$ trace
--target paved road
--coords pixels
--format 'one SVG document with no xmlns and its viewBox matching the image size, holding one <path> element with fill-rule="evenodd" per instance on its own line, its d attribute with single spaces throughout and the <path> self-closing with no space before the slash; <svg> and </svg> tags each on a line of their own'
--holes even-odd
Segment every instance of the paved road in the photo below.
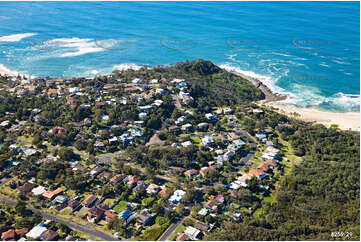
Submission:
<svg viewBox="0 0 361 242">
<path fill-rule="evenodd" d="M 251 151 L 241 160 L 241 164 L 238 166 L 234 166 L 238 169 L 242 169 L 240 168 L 245 165 L 252 159 L 256 152 L 257 148 L 257 142 L 244 130 L 235 130 L 238 132 L 243 135 L 243 136 L 247 138 L 252 147 Z"/>
<path fill-rule="evenodd" d="M 119 151 L 111 154 L 106 155 L 102 155 L 96 156 L 97 159 L 99 163 L 111 163 L 113 157 L 119 156 L 124 154 L 124 151 Z M 76 151 L 72 151 L 76 154 L 86 159 L 88 158 L 88 154 L 86 154 Z M 18 140 L 18 142 L 27 145 L 32 145 L 32 143 L 28 141 Z M 60 148 L 59 147 L 53 146 L 49 145 L 51 146 L 47 146 L 47 148 L 51 150 L 56 149 Z"/>
<path fill-rule="evenodd" d="M 4 185 L 6 183 L 12 179 L 13 178 L 4 178 L 0 180 L 0 186 Z"/>
<path fill-rule="evenodd" d="M 108 234 L 101 232 L 89 227 L 73 223 L 72 222 L 61 219 L 56 216 L 49 215 L 38 209 L 33 208 L 28 206 L 28 210 L 29 209 L 35 213 L 39 213 L 42 217 L 48 220 L 54 221 L 58 223 L 64 224 L 71 228 L 75 230 L 78 230 L 91 235 L 94 236 L 98 237 L 107 241 L 116 241 L 120 240 Z M 0 196 L 0 202 L 4 203 L 9 205 L 16 206 L 16 202 L 14 201 Z"/>
<path fill-rule="evenodd" d="M 183 219 L 178 220 L 175 224 L 171 225 L 171 227 L 162 235 L 160 239 L 157 240 L 161 241 L 165 241 L 173 232 L 183 220 L 186 217 L 181 218 Z"/>
</svg>

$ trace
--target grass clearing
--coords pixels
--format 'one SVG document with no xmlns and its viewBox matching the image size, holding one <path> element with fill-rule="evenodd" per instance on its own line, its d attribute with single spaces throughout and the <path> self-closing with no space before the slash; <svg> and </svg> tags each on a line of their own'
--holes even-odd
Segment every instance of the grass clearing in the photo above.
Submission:
<svg viewBox="0 0 361 242">
<path fill-rule="evenodd" d="M 117 206 L 114 207 L 114 211 L 118 213 L 119 213 L 126 209 L 128 204 L 128 202 L 124 201 L 120 201 Z"/>
<path fill-rule="evenodd" d="M 104 204 L 108 205 L 110 207 L 115 203 L 116 199 L 112 198 L 108 198 L 104 200 L 103 203 Z"/>
</svg>

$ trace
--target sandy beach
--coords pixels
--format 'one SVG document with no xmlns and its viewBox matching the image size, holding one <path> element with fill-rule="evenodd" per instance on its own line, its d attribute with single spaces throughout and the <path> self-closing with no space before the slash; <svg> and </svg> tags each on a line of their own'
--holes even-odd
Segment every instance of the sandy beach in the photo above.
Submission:
<svg viewBox="0 0 361 242">
<path fill-rule="evenodd" d="M 280 94 L 272 92 L 265 84 L 258 80 L 254 78 L 250 77 L 238 72 L 231 68 L 224 68 L 228 71 L 232 72 L 232 73 L 250 81 L 265 94 L 265 99 L 257 102 L 256 103 L 261 106 L 272 107 L 276 109 L 279 113 L 285 114 L 294 118 L 297 118 L 305 121 L 321 123 L 327 127 L 329 127 L 333 124 L 337 124 L 340 129 L 345 130 L 349 130 L 360 131 L 360 113 L 351 112 L 345 113 L 328 112 L 322 111 L 312 108 L 300 108 L 296 107 L 277 104 L 274 102 L 277 101 L 282 100 L 287 98 L 287 96 Z M 299 115 L 294 115 L 295 112 Z"/>
<path fill-rule="evenodd" d="M 262 101 L 257 103 L 260 104 L 258 105 L 272 107 L 278 109 L 278 112 L 284 114 L 288 115 L 292 117 L 301 119 L 301 120 L 320 123 L 327 127 L 329 127 L 333 124 L 337 124 L 340 129 L 345 130 L 349 130 L 360 131 L 360 113 L 355 113 L 351 112 L 347 113 L 342 113 L 326 112 L 311 108 L 300 108 L 294 107 Z M 296 113 L 299 115 L 292 115 Z"/>
</svg>

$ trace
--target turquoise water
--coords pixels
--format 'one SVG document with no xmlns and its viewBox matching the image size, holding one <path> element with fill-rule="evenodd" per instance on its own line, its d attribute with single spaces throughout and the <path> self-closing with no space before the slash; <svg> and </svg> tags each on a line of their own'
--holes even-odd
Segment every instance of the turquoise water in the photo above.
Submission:
<svg viewBox="0 0 361 242">
<path fill-rule="evenodd" d="M 223 67 L 233 69 L 258 78 L 275 91 L 286 93 L 290 96 L 284 103 L 303 107 L 316 106 L 320 109 L 332 111 L 359 111 L 360 77 L 360 27 L 359 18 L 360 6 L 358 2 L 280 2 L 276 3 L 262 2 L 252 3 L 248 2 L 228 3 L 217 2 L 207 3 L 190 3 L 186 2 L 156 3 L 141 2 L 131 3 L 122 2 L 70 3 L 53 2 L 49 3 L 20 3 L 0 2 L 0 64 L 9 69 L 38 76 L 89 76 L 109 73 L 115 69 L 135 68 L 142 65 L 151 66 L 201 58 L 210 60 Z"/>
</svg>

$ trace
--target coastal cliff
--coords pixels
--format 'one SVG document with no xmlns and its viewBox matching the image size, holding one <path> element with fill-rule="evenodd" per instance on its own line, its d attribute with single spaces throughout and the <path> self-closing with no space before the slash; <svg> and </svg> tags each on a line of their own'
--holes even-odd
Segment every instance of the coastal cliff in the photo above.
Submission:
<svg viewBox="0 0 361 242">
<path fill-rule="evenodd" d="M 270 88 L 265 85 L 260 81 L 257 79 L 250 77 L 238 72 L 234 71 L 229 71 L 233 74 L 241 77 L 249 81 L 259 89 L 261 90 L 264 95 L 265 101 L 269 102 L 272 101 L 279 101 L 284 100 L 288 97 L 286 95 L 277 93 L 273 93 L 270 89 Z"/>
</svg>

